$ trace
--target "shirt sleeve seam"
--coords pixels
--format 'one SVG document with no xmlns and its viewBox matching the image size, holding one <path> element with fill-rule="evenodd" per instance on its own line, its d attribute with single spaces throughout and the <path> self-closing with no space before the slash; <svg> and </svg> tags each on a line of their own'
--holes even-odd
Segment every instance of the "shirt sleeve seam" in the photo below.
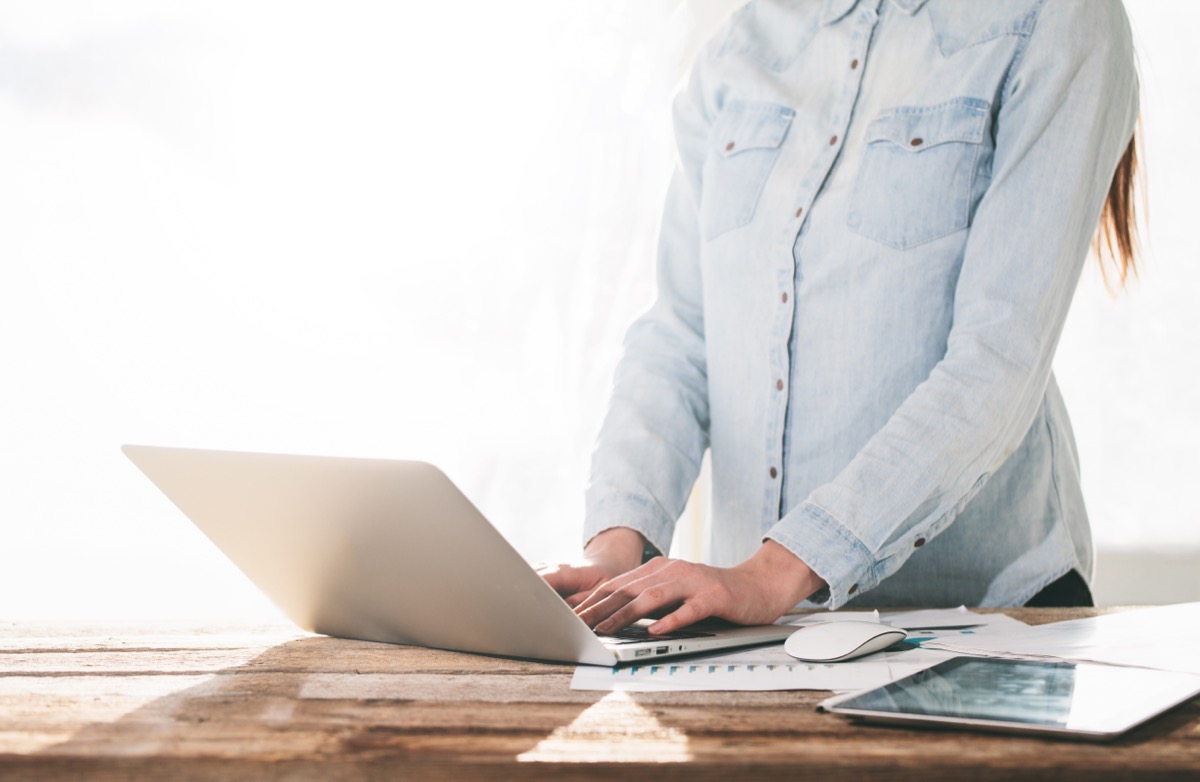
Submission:
<svg viewBox="0 0 1200 782">
<path fill-rule="evenodd" d="M 1046 0 L 1040 0 L 1029 16 L 1029 24 L 1017 33 L 1019 40 L 1000 92 L 1001 100 L 1005 99 L 1010 93 L 1010 85 L 1022 62 L 1032 36 L 1036 30 L 1037 23 Z"/>
</svg>

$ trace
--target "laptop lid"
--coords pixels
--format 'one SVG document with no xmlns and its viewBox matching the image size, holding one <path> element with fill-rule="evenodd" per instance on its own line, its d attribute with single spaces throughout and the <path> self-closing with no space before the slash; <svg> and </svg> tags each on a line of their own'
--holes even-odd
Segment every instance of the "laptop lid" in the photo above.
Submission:
<svg viewBox="0 0 1200 782">
<path fill-rule="evenodd" d="M 792 628 L 770 626 L 684 634 L 689 637 L 604 644 L 439 469 L 425 462 L 255 453 L 126 445 L 121 450 L 261 589 L 301 628 L 326 635 L 535 659 L 603 665 L 662 656 L 671 656 L 785 638 Z"/>
</svg>

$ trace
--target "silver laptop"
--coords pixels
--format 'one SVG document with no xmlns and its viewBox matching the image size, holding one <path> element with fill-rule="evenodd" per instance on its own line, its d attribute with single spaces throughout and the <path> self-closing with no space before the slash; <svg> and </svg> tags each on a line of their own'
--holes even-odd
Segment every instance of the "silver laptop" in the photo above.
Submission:
<svg viewBox="0 0 1200 782">
<path fill-rule="evenodd" d="M 612 637 L 598 637 L 525 561 L 441 471 L 425 462 L 267 454 L 125 445 L 121 450 L 258 586 L 301 628 L 325 635 L 549 661 L 607 665 L 781 641 L 796 629 L 785 625 L 710 628 L 696 626 L 670 636 L 651 636 L 638 624 Z"/>
</svg>

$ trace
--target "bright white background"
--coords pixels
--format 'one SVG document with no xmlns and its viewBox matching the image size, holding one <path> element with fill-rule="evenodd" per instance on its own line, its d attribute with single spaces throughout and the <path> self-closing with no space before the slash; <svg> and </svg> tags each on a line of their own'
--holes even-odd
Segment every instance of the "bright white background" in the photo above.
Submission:
<svg viewBox="0 0 1200 782">
<path fill-rule="evenodd" d="M 558 559 L 577 551 L 588 459 L 624 327 L 650 301 L 654 227 L 671 165 L 668 104 L 689 55 L 736 0 L 522 0 L 513 3 L 85 2 L 8 1 L 0 11 L 0 618 L 273 617 L 275 610 L 119 453 L 122 442 L 422 459 L 440 463 L 529 559 Z M 1149 578 L 1169 597 L 1197 588 L 1197 577 L 1117 573 L 1143 554 L 1193 570 L 1200 544 L 1196 450 L 1200 270 L 1192 240 L 1192 190 L 1200 175 L 1194 144 L 1200 76 L 1191 55 L 1200 6 L 1183 0 L 1131 0 L 1143 74 L 1151 211 L 1146 273 L 1115 301 L 1093 273 L 1084 278 L 1060 351 L 1057 371 L 1076 422 L 1100 559 L 1100 596 L 1121 603 Z"/>
</svg>

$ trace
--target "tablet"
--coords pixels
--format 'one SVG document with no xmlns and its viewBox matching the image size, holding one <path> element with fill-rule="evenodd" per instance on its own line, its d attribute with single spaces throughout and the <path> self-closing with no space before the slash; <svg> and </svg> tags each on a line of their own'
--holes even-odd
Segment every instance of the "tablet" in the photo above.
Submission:
<svg viewBox="0 0 1200 782">
<path fill-rule="evenodd" d="M 875 689 L 835 697 L 823 702 L 819 708 L 853 719 L 894 724 L 951 727 L 1019 733 L 1031 733 L 1098 741 L 1111 739 L 1158 714 L 1200 693 L 1200 676 L 1157 670 L 1092 664 L 957 657 Z"/>
</svg>

